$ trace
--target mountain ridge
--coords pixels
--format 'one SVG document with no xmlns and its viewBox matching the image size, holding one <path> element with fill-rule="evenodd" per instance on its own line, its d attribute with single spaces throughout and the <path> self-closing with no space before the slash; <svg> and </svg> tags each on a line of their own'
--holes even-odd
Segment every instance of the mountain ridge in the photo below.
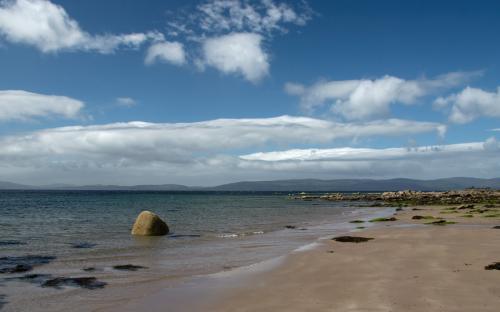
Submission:
<svg viewBox="0 0 500 312">
<path fill-rule="evenodd" d="M 190 186 L 175 184 L 151 184 L 124 186 L 116 185 L 80 185 L 58 184 L 36 186 L 0 181 L 0 190 L 103 190 L 158 191 L 272 191 L 282 191 L 287 192 L 300 191 L 337 192 L 360 191 L 394 191 L 406 189 L 425 191 L 443 191 L 455 189 L 473 188 L 487 188 L 500 189 L 500 178 L 485 179 L 481 178 L 463 177 L 455 177 L 451 178 L 445 178 L 428 180 L 424 180 L 404 178 L 382 179 L 333 179 L 329 180 L 319 179 L 295 179 L 260 181 L 243 181 L 218 185 L 210 187 Z"/>
</svg>

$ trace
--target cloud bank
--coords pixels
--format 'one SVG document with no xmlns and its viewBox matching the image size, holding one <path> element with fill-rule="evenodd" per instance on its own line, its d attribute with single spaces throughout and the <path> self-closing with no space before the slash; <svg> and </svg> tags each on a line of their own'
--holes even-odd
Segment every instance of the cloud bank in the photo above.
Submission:
<svg viewBox="0 0 500 312">
<path fill-rule="evenodd" d="M 0 90 L 0 121 L 19 120 L 24 120 L 42 117 L 50 117 L 55 116 L 69 118 L 75 118 L 79 116 L 84 105 L 84 103 L 78 100 L 64 96 L 50 95 L 39 94 L 22 90 Z"/>
</svg>

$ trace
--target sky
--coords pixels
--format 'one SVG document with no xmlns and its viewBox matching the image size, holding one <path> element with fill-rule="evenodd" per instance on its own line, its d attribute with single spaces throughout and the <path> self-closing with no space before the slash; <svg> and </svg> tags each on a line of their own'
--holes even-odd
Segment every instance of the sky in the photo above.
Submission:
<svg viewBox="0 0 500 312">
<path fill-rule="evenodd" d="M 116 0 L 96 1 L 0 0 L 0 180 L 35 185 L 66 183 L 75 184 L 163 184 L 172 183 L 207 186 L 244 180 L 365 178 L 380 179 L 399 177 L 426 179 L 462 176 L 489 178 L 500 177 L 500 40 L 500 3 L 496 1 L 364 1 L 358 0 L 312 1 L 255 0 L 153 1 Z"/>
</svg>

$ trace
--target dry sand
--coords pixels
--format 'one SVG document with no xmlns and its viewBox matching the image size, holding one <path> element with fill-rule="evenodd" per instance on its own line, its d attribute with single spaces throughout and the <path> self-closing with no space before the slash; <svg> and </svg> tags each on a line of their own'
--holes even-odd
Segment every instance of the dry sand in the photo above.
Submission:
<svg viewBox="0 0 500 312">
<path fill-rule="evenodd" d="M 317 249 L 290 255 L 284 264 L 270 272 L 261 273 L 252 277 L 243 285 L 233 289 L 204 311 L 421 311 L 500 311 L 500 270 L 485 270 L 485 266 L 500 261 L 500 229 L 491 228 L 500 224 L 500 217 L 483 217 L 494 212 L 472 212 L 473 217 L 461 217 L 472 209 L 446 210 L 441 207 L 420 207 L 420 211 L 408 207 L 396 214 L 397 221 L 378 223 L 379 227 L 348 234 L 354 236 L 373 237 L 371 241 L 360 243 L 344 243 L 327 240 Z M 449 225 L 423 225 L 433 220 L 411 220 L 413 215 L 427 215 L 444 218 L 458 223 Z"/>
</svg>

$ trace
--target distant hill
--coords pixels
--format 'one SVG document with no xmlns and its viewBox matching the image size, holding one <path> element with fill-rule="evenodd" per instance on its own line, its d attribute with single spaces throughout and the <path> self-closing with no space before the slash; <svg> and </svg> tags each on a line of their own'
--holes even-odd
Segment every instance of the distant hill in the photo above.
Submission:
<svg viewBox="0 0 500 312">
<path fill-rule="evenodd" d="M 409 189 L 413 190 L 428 191 L 442 191 L 454 189 L 477 188 L 487 188 L 500 189 L 500 178 L 486 179 L 461 177 L 426 180 L 407 179 L 403 178 L 379 180 L 369 179 L 338 179 L 332 180 L 310 179 L 277 180 L 271 181 L 247 181 L 225 184 L 213 187 L 193 187 L 175 184 L 122 186 L 116 185 L 85 185 L 81 186 L 62 184 L 57 184 L 42 186 L 35 186 L 25 185 L 7 182 L 0 182 L 0 189 L 7 190 L 12 190 L 16 189 L 23 190 L 33 189 L 44 190 L 121 190 L 152 191 L 263 191 L 281 191 L 285 192 L 302 191 L 311 192 L 315 191 L 322 192 L 375 191 L 392 191 Z"/>
<path fill-rule="evenodd" d="M 336 191 L 340 192 L 351 191 L 394 191 L 408 189 L 426 191 L 441 191 L 455 189 L 461 189 L 473 187 L 478 188 L 491 188 L 500 189 L 500 178 L 488 179 L 457 177 L 432 180 L 419 180 L 399 178 L 397 179 L 377 180 L 369 179 L 342 179 L 330 180 L 308 179 L 286 180 L 267 181 L 241 182 L 226 184 L 212 188 L 219 191 L 310 191 Z"/>
</svg>

